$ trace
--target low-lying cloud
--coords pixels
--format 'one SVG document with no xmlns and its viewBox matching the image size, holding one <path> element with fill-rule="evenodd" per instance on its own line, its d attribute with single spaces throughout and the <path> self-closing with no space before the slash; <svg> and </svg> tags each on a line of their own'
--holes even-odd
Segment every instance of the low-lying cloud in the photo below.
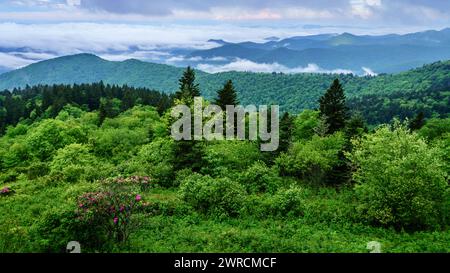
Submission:
<svg viewBox="0 0 450 273">
<path fill-rule="evenodd" d="M 224 57 L 219 56 L 208 58 L 204 58 L 200 56 L 186 57 L 187 56 L 178 55 L 177 56 L 173 56 L 169 58 L 166 60 L 164 61 L 168 64 L 174 64 L 190 62 L 226 62 L 228 59 Z"/>
<path fill-rule="evenodd" d="M 362 67 L 363 72 L 364 70 L 364 75 L 367 76 L 377 76 L 378 74 L 371 69 L 367 67 Z"/>
<path fill-rule="evenodd" d="M 0 66 L 3 67 L 10 69 L 14 69 L 19 68 L 26 66 L 35 62 L 35 60 L 29 59 L 11 54 L 1 53 L 0 51 Z"/>
<path fill-rule="evenodd" d="M 354 74 L 354 72 L 350 70 L 344 69 L 340 69 L 328 70 L 320 68 L 317 64 L 309 64 L 305 67 L 300 67 L 290 68 L 285 66 L 278 63 L 257 63 L 249 60 L 243 59 L 237 59 L 230 63 L 221 65 L 207 64 L 200 64 L 195 67 L 200 70 L 211 73 L 215 73 L 231 71 L 252 72 L 270 73 L 275 72 L 290 73 L 288 74 L 299 73 L 320 73 L 343 74 Z"/>
</svg>

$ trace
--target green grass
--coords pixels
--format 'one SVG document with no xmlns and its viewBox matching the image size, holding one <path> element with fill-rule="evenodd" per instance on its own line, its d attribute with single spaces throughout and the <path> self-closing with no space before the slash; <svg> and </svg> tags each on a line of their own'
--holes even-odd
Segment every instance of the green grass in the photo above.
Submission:
<svg viewBox="0 0 450 273">
<path fill-rule="evenodd" d="M 115 246 L 114 252 L 134 252 L 152 253 L 167 252 L 210 252 L 214 253 L 233 252 L 259 253 L 264 252 L 287 253 L 367 253 L 367 242 L 376 241 L 382 243 L 382 251 L 387 253 L 444 252 L 449 252 L 450 231 L 446 230 L 441 231 L 408 233 L 380 227 L 374 227 L 347 220 L 345 211 L 336 210 L 351 198 L 351 192 L 347 189 L 339 191 L 329 188 L 319 189 L 301 185 L 306 188 L 305 213 L 304 217 L 259 217 L 244 213 L 238 218 L 223 218 L 199 214 L 178 198 L 177 189 L 155 189 L 143 194 L 144 201 L 150 204 L 149 209 L 134 215 L 137 225 L 127 244 Z M 41 179 L 32 181 L 28 181 L 22 177 L 18 182 L 7 184 L 15 189 L 16 195 L 0 198 L 0 252 L 44 252 L 51 248 L 52 240 L 48 235 L 59 231 L 51 229 L 47 235 L 41 234 L 39 228 L 46 216 L 76 209 L 75 198 L 82 193 L 96 188 L 96 184 L 83 182 L 71 184 Z M 252 200 L 266 197 L 254 195 Z"/>
</svg>

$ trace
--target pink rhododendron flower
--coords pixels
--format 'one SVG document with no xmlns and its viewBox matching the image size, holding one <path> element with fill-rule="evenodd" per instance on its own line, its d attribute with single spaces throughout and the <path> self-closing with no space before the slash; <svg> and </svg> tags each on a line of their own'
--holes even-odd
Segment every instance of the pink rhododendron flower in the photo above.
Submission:
<svg viewBox="0 0 450 273">
<path fill-rule="evenodd" d="M 142 198 L 141 199 L 141 195 L 138 194 L 138 196 L 137 194 L 135 200 L 139 202 Z"/>
</svg>

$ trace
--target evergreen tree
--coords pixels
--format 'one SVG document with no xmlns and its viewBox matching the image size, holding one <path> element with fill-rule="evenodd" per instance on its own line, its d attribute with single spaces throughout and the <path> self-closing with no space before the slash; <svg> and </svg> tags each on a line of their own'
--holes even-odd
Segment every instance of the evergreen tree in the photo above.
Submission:
<svg viewBox="0 0 450 273">
<path fill-rule="evenodd" d="M 338 162 L 332 169 L 328 174 L 328 183 L 332 185 L 336 185 L 346 183 L 351 181 L 351 166 L 350 162 L 345 155 L 348 152 L 352 152 L 353 148 L 351 140 L 357 137 L 361 137 L 363 134 L 369 132 L 364 119 L 360 113 L 356 113 L 348 121 L 344 130 L 345 142 L 342 148 L 338 154 Z"/>
<path fill-rule="evenodd" d="M 366 123 L 363 117 L 360 113 L 356 113 L 358 114 L 353 115 L 347 123 L 346 125 L 345 132 L 346 139 L 348 140 L 349 146 L 350 144 L 350 140 L 355 137 L 360 136 L 364 133 L 368 133 L 368 127 L 367 129 Z"/>
<path fill-rule="evenodd" d="M 103 123 L 106 118 L 110 118 L 113 117 L 113 104 L 111 100 L 107 98 L 102 98 L 100 99 L 99 116 L 99 125 L 103 124 Z"/>
<path fill-rule="evenodd" d="M 419 112 L 414 119 L 410 121 L 408 128 L 412 131 L 420 130 L 425 124 L 425 116 L 423 112 Z"/>
<path fill-rule="evenodd" d="M 195 97 L 201 96 L 199 86 L 195 81 L 195 72 L 189 65 L 186 70 L 184 72 L 182 77 L 179 81 L 179 89 L 175 94 L 175 98 L 181 100 L 186 99 L 190 101 L 191 100 Z"/>
<path fill-rule="evenodd" d="M 282 117 L 280 121 L 280 136 L 279 134 L 280 139 L 278 153 L 285 152 L 286 152 L 291 144 L 293 134 L 294 122 L 294 118 L 286 112 Z"/>
<path fill-rule="evenodd" d="M 176 141 L 174 149 L 177 156 L 174 161 L 174 168 L 177 170 L 186 169 L 190 169 L 195 171 L 199 171 L 202 165 L 202 160 L 204 152 L 203 145 L 203 141 L 198 141 L 194 140 L 193 132 L 191 132 L 192 140 L 184 140 Z M 180 86 L 178 91 L 175 94 L 175 99 L 182 100 L 182 103 L 189 105 L 193 103 L 193 98 L 201 96 L 198 84 L 195 83 L 195 73 L 193 69 L 189 66 L 185 71 L 179 81 Z M 191 124 L 195 124 L 193 122 L 194 117 L 192 116 Z"/>
<path fill-rule="evenodd" d="M 237 94 L 234 88 L 232 80 L 228 80 L 225 84 L 223 88 L 217 92 L 218 97 L 215 101 L 215 104 L 221 107 L 223 111 L 225 111 L 227 105 L 238 105 L 239 103 L 237 96 Z"/>
<path fill-rule="evenodd" d="M 348 108 L 346 105 L 346 99 L 343 88 L 338 79 L 335 79 L 333 83 L 327 91 L 324 96 L 319 99 L 321 116 L 324 117 L 328 126 L 328 134 L 332 134 L 344 128 L 348 117 Z"/>
</svg>

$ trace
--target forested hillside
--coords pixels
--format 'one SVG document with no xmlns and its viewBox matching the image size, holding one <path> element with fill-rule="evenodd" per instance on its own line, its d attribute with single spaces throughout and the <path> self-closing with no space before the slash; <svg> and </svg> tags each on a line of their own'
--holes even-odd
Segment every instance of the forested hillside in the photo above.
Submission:
<svg viewBox="0 0 450 273">
<path fill-rule="evenodd" d="M 201 87 L 203 96 L 208 99 L 214 98 L 215 94 L 228 79 L 232 80 L 238 93 L 239 100 L 243 104 L 277 104 L 281 106 L 281 110 L 296 113 L 305 109 L 313 109 L 318 107 L 318 100 L 322 93 L 335 78 L 339 78 L 343 84 L 353 110 L 362 112 L 371 125 L 385 122 L 396 116 L 403 118 L 411 116 L 413 109 L 422 109 L 428 118 L 435 114 L 443 116 L 448 112 L 447 93 L 450 89 L 450 61 L 434 63 L 414 70 L 398 74 L 387 74 L 374 77 L 360 77 L 352 75 L 259 73 L 241 72 L 228 72 L 213 74 L 197 71 L 197 81 Z M 154 89 L 168 94 L 176 92 L 178 79 L 182 74 L 182 69 L 170 66 L 131 60 L 123 62 L 108 62 L 93 55 L 84 54 L 64 57 L 31 65 L 23 69 L 0 75 L 0 89 L 9 89 L 40 84 L 63 84 L 103 82 L 107 84 L 124 85 Z M 376 109 L 372 103 L 366 108 L 362 107 L 367 99 L 375 102 Z M 372 110 L 381 111 L 374 114 Z"/>
<path fill-rule="evenodd" d="M 58 85 L 42 85 L 15 90 L 12 92 L 6 91 L 0 92 L 0 135 L 2 135 L 7 127 L 16 125 L 19 121 L 23 121 L 29 124 L 42 118 L 54 118 L 67 105 L 74 105 L 86 111 L 99 111 L 101 123 L 106 118 L 111 118 L 126 110 L 131 108 L 138 104 L 153 106 L 161 113 L 168 109 L 172 103 L 172 99 L 170 95 L 164 94 L 151 90 L 143 88 L 136 88 L 125 86 L 106 85 L 101 82 L 92 84 Z"/>
</svg>

